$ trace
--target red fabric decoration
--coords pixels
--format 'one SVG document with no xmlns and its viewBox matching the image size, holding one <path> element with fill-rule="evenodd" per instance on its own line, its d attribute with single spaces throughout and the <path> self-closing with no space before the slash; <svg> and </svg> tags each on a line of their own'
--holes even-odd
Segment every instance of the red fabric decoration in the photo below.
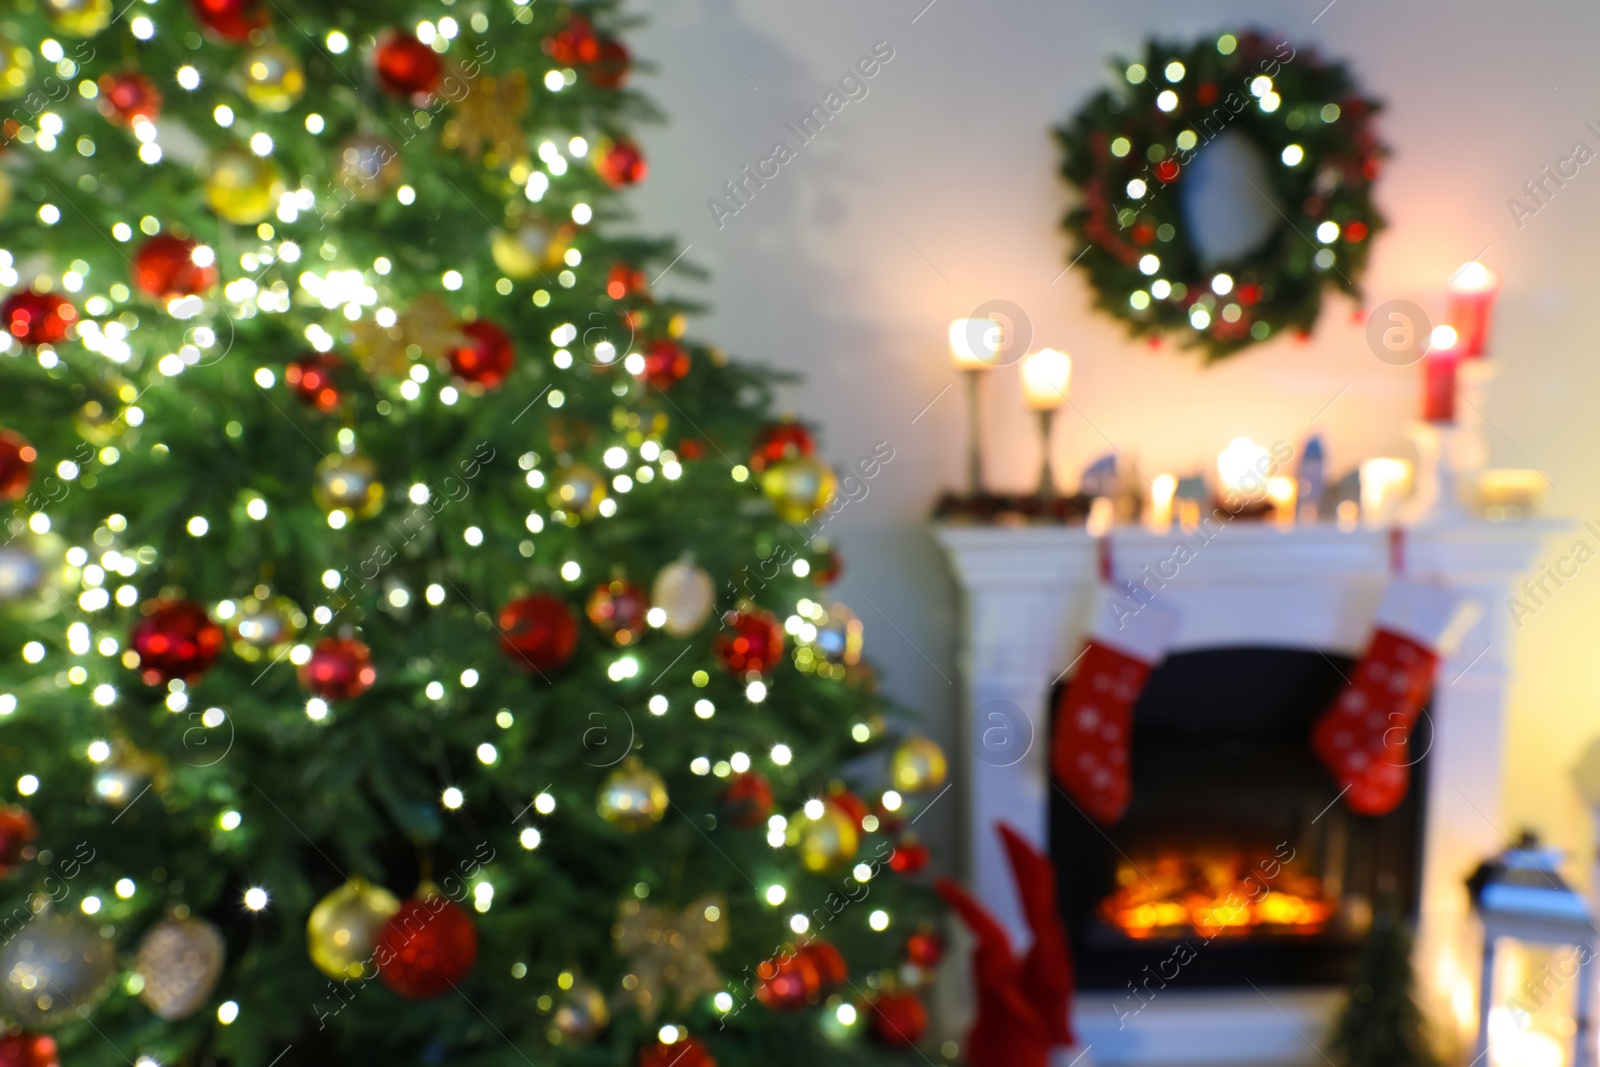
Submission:
<svg viewBox="0 0 1600 1067">
<path fill-rule="evenodd" d="M 532 671 L 552 670 L 565 664 L 575 650 L 577 639 L 577 623 L 567 605 L 559 598 L 546 594 L 535 594 L 510 601 L 501 611 L 498 623 L 501 634 L 501 646 L 515 664 Z"/>
<path fill-rule="evenodd" d="M 671 339 L 658 339 L 650 344 L 644 353 L 644 368 L 641 376 L 650 384 L 664 390 L 688 374 L 691 364 L 690 354 L 681 346 Z"/>
<path fill-rule="evenodd" d="M 772 787 L 766 776 L 757 771 L 749 771 L 733 775 L 721 799 L 726 812 L 725 817 L 732 825 L 745 828 L 752 828 L 762 825 L 770 815 L 774 802 Z"/>
<path fill-rule="evenodd" d="M 209 668 L 224 644 L 224 633 L 199 605 L 185 600 L 155 600 L 142 605 L 143 618 L 135 625 L 128 644 L 139 657 L 138 668 L 142 679 L 148 686 L 163 685 L 174 679 L 193 679 Z"/>
<path fill-rule="evenodd" d="M 467 337 L 467 343 L 453 348 L 448 357 L 454 373 L 465 381 L 491 389 L 499 386 L 511 369 L 515 355 L 512 341 L 504 331 L 491 323 L 480 320 L 460 326 L 460 332 Z"/>
<path fill-rule="evenodd" d="M 409 999 L 422 999 L 445 993 L 469 971 L 476 957 L 478 944 L 475 928 L 468 912 L 434 890 L 406 900 L 384 926 L 375 945 L 374 955 L 380 977 L 395 992 Z"/>
<path fill-rule="evenodd" d="M 687 1037 L 671 1044 L 660 1043 L 641 1051 L 638 1061 L 638 1067 L 717 1067 L 716 1061 L 704 1044 L 695 1038 Z"/>
<path fill-rule="evenodd" d="M 37 451 L 28 441 L 15 431 L 0 429 L 0 499 L 19 499 L 25 495 L 31 480 L 32 465 L 37 459 Z"/>
<path fill-rule="evenodd" d="M 193 257 L 199 242 L 169 234 L 158 234 L 147 239 L 136 252 L 132 267 L 132 281 L 138 290 L 158 299 L 201 294 L 218 284 L 219 274 L 213 257 L 204 267 L 196 263 Z"/>
<path fill-rule="evenodd" d="M 265 28 L 269 23 L 269 15 L 263 10 L 258 10 L 254 0 L 191 0 L 191 7 L 196 18 L 204 27 L 223 40 L 233 43 L 246 43 L 254 31 Z"/>
<path fill-rule="evenodd" d="M 290 363 L 285 369 L 284 381 L 301 400 L 323 412 L 333 411 L 343 399 L 335 380 L 335 374 L 343 365 L 343 359 L 331 353 L 309 353 Z"/>
<path fill-rule="evenodd" d="M 64 297 L 58 294 L 23 290 L 12 294 L 0 306 L 0 319 L 8 332 L 25 346 L 57 343 L 65 339 L 78 317 L 77 309 Z"/>
<path fill-rule="evenodd" d="M 115 124 L 131 127 L 138 120 L 154 122 L 161 112 L 162 97 L 155 83 L 138 71 L 125 71 L 117 74 L 104 74 L 99 77 L 98 86 L 100 91 L 99 108 L 104 116 Z"/>
<path fill-rule="evenodd" d="M 891 1047 L 910 1048 L 917 1044 L 926 1031 L 928 1023 L 927 1009 L 914 993 L 888 991 L 879 994 L 870 1004 L 872 1034 L 880 1042 Z"/>
<path fill-rule="evenodd" d="M 1478 614 L 1478 606 L 1443 586 L 1400 580 L 1391 585 L 1378 612 L 1372 641 L 1337 700 L 1315 723 L 1312 733 L 1312 747 L 1343 790 L 1343 800 L 1352 811 L 1365 815 L 1386 815 L 1403 800 L 1409 788 L 1409 739 L 1416 720 L 1432 690 L 1439 659 L 1452 653 Z"/>
<path fill-rule="evenodd" d="M 648 174 L 648 166 L 639 147 L 630 140 L 623 139 L 612 143 L 599 152 L 594 159 L 595 169 L 602 179 L 615 188 L 620 188 L 642 182 Z"/>
<path fill-rule="evenodd" d="M 54 1038 L 48 1035 L 16 1031 L 0 1039 L 0 1067 L 59 1067 L 58 1047 Z"/>
<path fill-rule="evenodd" d="M 330 637 L 322 640 L 314 647 L 311 656 L 298 670 L 302 686 L 325 700 L 353 699 L 363 693 L 374 683 L 376 676 L 368 647 L 357 639 Z"/>
<path fill-rule="evenodd" d="M 1058 702 L 1052 758 L 1055 777 L 1082 811 L 1097 822 L 1108 825 L 1120 820 L 1130 800 L 1128 755 L 1133 705 L 1145 686 L 1153 667 L 1163 658 L 1178 618 L 1171 611 L 1108 590 L 1075 674 Z"/>
<path fill-rule="evenodd" d="M 443 62 L 439 55 L 409 32 L 392 30 L 386 32 L 373 53 L 374 70 L 381 87 L 392 95 L 403 98 L 430 94 L 438 87 L 443 71 Z"/>
<path fill-rule="evenodd" d="M 784 631 L 775 617 L 769 612 L 753 608 L 747 611 L 730 611 L 724 617 L 724 628 L 714 639 L 713 650 L 716 657 L 727 670 L 736 674 L 761 673 L 772 667 L 783 655 Z"/>
<path fill-rule="evenodd" d="M 1057 909 L 1054 871 L 1048 859 L 1003 823 L 998 828 L 1008 854 L 1024 912 L 1035 939 L 1023 960 L 1017 961 L 1004 928 L 960 886 L 944 878 L 935 883 L 940 894 L 958 912 L 977 940 L 973 956 L 974 981 L 977 991 L 977 1017 L 966 1043 L 967 1062 L 974 1067 L 1048 1067 L 1052 1049 L 1075 1042 L 1068 1012 L 1074 984 L 1066 937 Z"/>
<path fill-rule="evenodd" d="M 36 822 L 27 810 L 15 805 L 0 808 L 0 874 L 4 874 L 9 868 L 23 861 L 23 853 L 28 844 L 37 839 L 38 829 Z"/>
</svg>

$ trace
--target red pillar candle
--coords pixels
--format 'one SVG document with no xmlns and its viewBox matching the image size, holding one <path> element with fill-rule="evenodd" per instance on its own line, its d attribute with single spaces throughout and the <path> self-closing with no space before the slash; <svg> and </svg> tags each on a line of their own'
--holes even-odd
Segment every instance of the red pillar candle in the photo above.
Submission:
<svg viewBox="0 0 1600 1067">
<path fill-rule="evenodd" d="M 1427 423 L 1448 424 L 1455 422 L 1455 404 L 1457 371 L 1461 360 L 1461 350 L 1457 348 L 1443 348 L 1430 351 L 1422 362 L 1424 369 L 1424 392 L 1422 417 Z"/>
<path fill-rule="evenodd" d="M 1499 293 L 1501 282 L 1498 274 L 1477 261 L 1472 261 L 1463 266 L 1449 281 L 1449 320 L 1459 336 L 1459 355 L 1469 358 L 1481 357 L 1486 350 L 1493 305 Z"/>
</svg>

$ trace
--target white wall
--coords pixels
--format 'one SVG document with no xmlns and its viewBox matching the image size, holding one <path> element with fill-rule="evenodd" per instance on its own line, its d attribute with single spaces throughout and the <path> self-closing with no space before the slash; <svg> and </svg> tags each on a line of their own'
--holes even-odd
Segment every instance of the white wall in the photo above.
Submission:
<svg viewBox="0 0 1600 1067">
<path fill-rule="evenodd" d="M 1368 92 L 1388 102 L 1379 127 L 1394 152 L 1378 192 L 1392 228 L 1377 240 L 1366 305 L 1404 297 L 1442 314 L 1442 282 L 1474 254 L 1505 274 L 1495 350 L 1507 365 L 1487 404 L 1496 466 L 1538 466 L 1553 482 L 1547 512 L 1600 519 L 1599 371 L 1583 316 L 1600 284 L 1600 164 L 1587 168 L 1519 230 L 1505 202 L 1581 139 L 1600 149 L 1584 120 L 1600 120 L 1600 10 L 1569 0 L 1535 6 L 1509 0 L 1315 1 L 1297 4 L 986 0 L 814 0 L 800 5 L 733 0 L 673 0 L 634 6 L 651 20 L 633 37 L 637 53 L 660 68 L 639 81 L 671 118 L 643 135 L 652 176 L 634 198 L 644 230 L 676 232 L 712 278 L 700 285 L 673 271 L 661 284 L 713 305 L 699 332 L 741 356 L 805 374 L 805 383 L 785 392 L 786 405 L 823 424 L 826 456 L 847 463 L 887 439 L 897 456 L 839 523 L 852 581 L 840 593 L 866 620 L 869 647 L 897 696 L 930 712 L 948 739 L 953 705 L 955 603 L 923 520 L 936 494 L 962 477 L 962 394 L 953 388 L 913 421 L 949 383 L 944 326 L 996 297 L 1026 308 L 1038 340 L 1075 354 L 1074 404 L 1056 440 L 1057 465 L 1071 475 L 1115 445 L 1148 472 L 1202 467 L 1234 435 L 1299 443 L 1319 409 L 1349 387 L 1318 421 L 1338 473 L 1370 455 L 1408 454 L 1400 428 L 1416 406 L 1418 371 L 1381 364 L 1366 349 L 1356 306 L 1332 299 L 1311 342 L 1276 341 L 1207 371 L 1193 357 L 1128 341 L 1117 324 L 1092 311 L 1080 275 L 1054 280 L 1068 261 L 1058 220 L 1068 203 L 1049 129 L 1107 79 L 1107 58 L 1136 52 L 1152 31 L 1183 39 L 1252 25 L 1347 60 Z M 1503 832 L 1533 824 L 1569 847 L 1586 847 L 1587 829 L 1567 771 L 1600 725 L 1600 563 L 1586 568 L 1521 628 Z M 1028 488 L 1039 460 L 1031 420 L 1022 417 L 1014 373 L 996 373 L 987 399 L 989 479 L 997 487 Z M 842 74 L 881 40 L 895 57 L 809 146 L 784 127 L 820 102 Z M 799 155 L 720 230 L 705 202 L 744 166 L 765 158 L 781 138 Z"/>
</svg>

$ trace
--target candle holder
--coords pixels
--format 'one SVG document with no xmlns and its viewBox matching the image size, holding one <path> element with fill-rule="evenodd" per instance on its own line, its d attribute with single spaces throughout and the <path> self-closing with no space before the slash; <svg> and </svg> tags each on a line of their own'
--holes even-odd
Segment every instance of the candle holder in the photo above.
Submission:
<svg viewBox="0 0 1600 1067">
<path fill-rule="evenodd" d="M 979 385 L 982 371 L 976 368 L 963 368 L 962 373 L 966 381 L 968 420 L 967 490 L 969 497 L 976 498 L 983 494 L 982 472 L 980 405 Z"/>
<path fill-rule="evenodd" d="M 1024 397 L 1028 406 L 1038 412 L 1040 420 L 1042 452 L 1041 479 L 1038 495 L 1041 501 L 1053 501 L 1056 497 L 1051 450 L 1051 443 L 1054 412 L 1067 402 L 1071 371 L 1071 358 L 1066 354 L 1049 348 L 1030 353 L 1020 364 Z"/>
<path fill-rule="evenodd" d="M 1452 464 L 1453 446 L 1459 432 L 1455 425 L 1446 423 L 1418 422 L 1408 428 L 1407 435 L 1416 446 L 1418 454 L 1413 495 L 1400 510 L 1400 520 L 1408 525 L 1454 525 L 1470 521 L 1471 515 L 1461 501 L 1457 476 Z"/>
<path fill-rule="evenodd" d="M 1052 501 L 1058 496 L 1054 478 L 1051 443 L 1055 409 L 1047 408 L 1038 411 L 1040 429 L 1042 458 L 1038 494 L 1041 501 Z"/>
<path fill-rule="evenodd" d="M 1004 343 L 1002 324 L 990 319 L 958 319 L 949 324 L 948 337 L 952 362 L 966 380 L 968 420 L 967 490 L 969 498 L 975 499 L 983 495 L 979 382 L 982 374 L 994 367 Z"/>
</svg>

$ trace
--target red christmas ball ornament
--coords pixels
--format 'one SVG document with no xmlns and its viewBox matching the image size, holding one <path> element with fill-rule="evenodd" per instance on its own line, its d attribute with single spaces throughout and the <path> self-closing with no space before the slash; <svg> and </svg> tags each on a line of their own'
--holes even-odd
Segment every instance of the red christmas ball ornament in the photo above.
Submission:
<svg viewBox="0 0 1600 1067">
<path fill-rule="evenodd" d="M 818 939 L 814 939 L 800 948 L 799 953 L 816 972 L 819 995 L 825 996 L 842 987 L 848 980 L 848 966 L 841 952 L 831 943 Z"/>
<path fill-rule="evenodd" d="M 913 874 L 924 870 L 931 861 L 931 850 L 913 835 L 907 834 L 898 841 L 889 861 L 890 869 L 900 874 Z"/>
<path fill-rule="evenodd" d="M 631 69 L 631 57 L 629 51 L 621 42 L 611 39 L 602 39 L 599 44 L 597 58 L 590 64 L 588 72 L 591 83 L 600 88 L 611 89 L 619 88 L 625 80 Z"/>
<path fill-rule="evenodd" d="M 191 0 L 191 9 L 201 25 L 217 37 L 232 43 L 246 43 L 255 31 L 266 28 L 270 21 L 267 12 L 259 7 L 254 0 Z"/>
<path fill-rule="evenodd" d="M 619 579 L 596 587 L 589 598 L 586 608 L 587 617 L 599 631 L 619 646 L 631 645 L 640 640 L 646 631 L 649 606 L 648 595 L 642 587 L 634 583 Z"/>
<path fill-rule="evenodd" d="M 24 860 L 24 851 L 31 842 L 37 839 L 38 829 L 36 822 L 27 810 L 15 805 L 0 808 L 0 875 Z"/>
<path fill-rule="evenodd" d="M 755 991 L 756 999 L 772 1011 L 794 1011 L 805 1007 L 820 992 L 821 982 L 815 967 L 799 950 L 785 950 L 777 956 L 762 962 L 756 969 L 757 985 Z"/>
<path fill-rule="evenodd" d="M 764 426 L 758 431 L 753 446 L 749 467 L 752 472 L 759 473 L 768 465 L 779 461 L 813 455 L 815 451 L 815 439 L 805 426 L 794 419 L 787 418 L 781 421 Z"/>
<path fill-rule="evenodd" d="M 648 278 L 643 272 L 626 264 L 619 263 L 613 265 L 608 275 L 606 293 L 614 300 L 621 300 L 630 295 L 647 293 L 648 285 Z"/>
<path fill-rule="evenodd" d="M 625 139 L 610 143 L 595 156 L 594 163 L 596 171 L 604 181 L 616 188 L 637 184 L 646 178 L 648 171 L 648 166 L 640 149 L 634 142 Z"/>
<path fill-rule="evenodd" d="M 132 630 L 129 645 L 139 658 L 138 668 L 142 679 L 148 686 L 162 685 L 174 679 L 190 680 L 202 674 L 213 662 L 224 644 L 225 636 L 221 627 L 211 620 L 202 607 L 189 600 L 152 600 L 141 607 L 143 617 Z"/>
<path fill-rule="evenodd" d="M 0 1067 L 60 1067 L 57 1042 L 50 1035 L 29 1033 L 25 1031 L 15 1031 L 0 1039 Z"/>
<path fill-rule="evenodd" d="M 1156 165 L 1154 171 L 1157 178 L 1166 183 L 1170 183 L 1176 180 L 1180 173 L 1180 166 L 1174 159 L 1165 159 Z"/>
<path fill-rule="evenodd" d="M 913 934 L 908 938 L 906 946 L 906 958 L 912 963 L 922 968 L 931 968 L 937 966 L 943 958 L 944 946 L 943 940 L 937 933 L 930 931 L 923 931 Z"/>
<path fill-rule="evenodd" d="M 565 27 L 542 42 L 543 49 L 556 62 L 569 67 L 577 67 L 595 62 L 601 55 L 601 42 L 592 25 L 586 18 L 574 14 Z"/>
<path fill-rule="evenodd" d="M 1344 229 L 1344 237 L 1351 242 L 1358 242 L 1368 237 L 1369 227 L 1364 222 L 1356 221 L 1346 225 Z"/>
<path fill-rule="evenodd" d="M 677 453 L 682 460 L 693 461 L 703 458 L 705 453 L 705 446 L 697 438 L 688 437 L 680 439 L 677 448 Z"/>
<path fill-rule="evenodd" d="M 466 382 L 488 389 L 496 388 L 504 381 L 514 361 L 514 348 L 511 339 L 503 330 L 489 322 L 480 320 L 460 326 L 460 332 L 467 338 L 467 342 L 452 349 L 448 355 L 453 372 Z"/>
<path fill-rule="evenodd" d="M 874 1037 L 882 1043 L 894 1047 L 907 1048 L 914 1047 L 925 1033 L 928 1025 L 928 1014 L 920 999 L 914 993 L 887 991 L 879 994 L 871 1004 L 871 1029 Z"/>
<path fill-rule="evenodd" d="M 382 88 L 392 95 L 403 98 L 430 94 L 439 86 L 444 65 L 439 55 L 409 32 L 391 29 L 383 36 L 373 53 L 374 70 Z"/>
<path fill-rule="evenodd" d="M 846 790 L 839 790 L 830 794 L 825 801 L 845 813 L 857 827 L 861 827 L 863 822 L 870 812 L 866 804 L 858 795 Z"/>
<path fill-rule="evenodd" d="M 407 999 L 424 999 L 444 993 L 467 974 L 476 958 L 478 943 L 476 931 L 468 912 L 431 888 L 401 903 L 399 909 L 385 924 L 376 941 L 374 955 L 380 977 L 388 987 Z"/>
<path fill-rule="evenodd" d="M 313 648 L 310 658 L 298 669 L 302 687 L 326 700 L 352 699 L 366 691 L 377 679 L 369 648 L 359 640 L 346 637 L 329 637 L 322 640 Z"/>
<path fill-rule="evenodd" d="M 641 1051 L 638 1061 L 638 1067 L 717 1067 L 716 1061 L 703 1042 L 691 1037 L 685 1037 L 671 1044 L 660 1043 Z"/>
<path fill-rule="evenodd" d="M 723 627 L 714 640 L 713 652 L 724 667 L 735 674 L 764 673 L 782 657 L 784 648 L 784 631 L 775 616 L 763 610 L 753 608 L 743 611 L 730 611 L 724 616 Z"/>
<path fill-rule="evenodd" d="M 158 234 L 147 239 L 136 252 L 132 267 L 132 280 L 136 288 L 150 296 L 159 299 L 202 294 L 218 284 L 219 277 L 214 255 L 209 248 L 201 252 L 199 242 L 169 234 Z"/>
<path fill-rule="evenodd" d="M 530 670 L 552 670 L 565 664 L 574 652 L 577 640 L 577 623 L 564 601 L 547 594 L 533 594 L 509 602 L 501 611 L 498 622 L 502 648 L 516 664 Z"/>
<path fill-rule="evenodd" d="M 754 770 L 735 774 L 721 797 L 726 819 L 733 825 L 744 828 L 752 828 L 762 825 L 770 815 L 774 804 L 774 796 L 770 782 L 765 775 Z"/>
<path fill-rule="evenodd" d="M 343 359 L 332 353 L 309 353 L 292 362 L 285 368 L 284 377 L 286 383 L 302 401 L 323 412 L 329 412 L 335 409 L 343 398 L 335 379 L 336 374 L 343 366 Z"/>
<path fill-rule="evenodd" d="M 32 467 L 37 458 L 37 451 L 24 437 L 12 430 L 0 430 L 0 499 L 19 499 L 24 496 L 30 483 Z"/>
<path fill-rule="evenodd" d="M 650 384 L 663 391 L 688 374 L 691 364 L 690 355 L 684 348 L 671 339 L 662 338 L 652 342 L 644 353 L 644 366 L 641 376 Z"/>
<path fill-rule="evenodd" d="M 78 318 L 77 309 L 64 297 L 56 293 L 22 290 L 12 294 L 0 306 L 0 321 L 8 332 L 25 346 L 57 343 L 65 339 Z"/>
<path fill-rule="evenodd" d="M 98 80 L 99 94 L 99 110 L 113 124 L 132 127 L 139 120 L 154 122 L 161 112 L 162 97 L 155 83 L 138 71 L 125 71 L 120 73 L 101 75 Z"/>
</svg>

